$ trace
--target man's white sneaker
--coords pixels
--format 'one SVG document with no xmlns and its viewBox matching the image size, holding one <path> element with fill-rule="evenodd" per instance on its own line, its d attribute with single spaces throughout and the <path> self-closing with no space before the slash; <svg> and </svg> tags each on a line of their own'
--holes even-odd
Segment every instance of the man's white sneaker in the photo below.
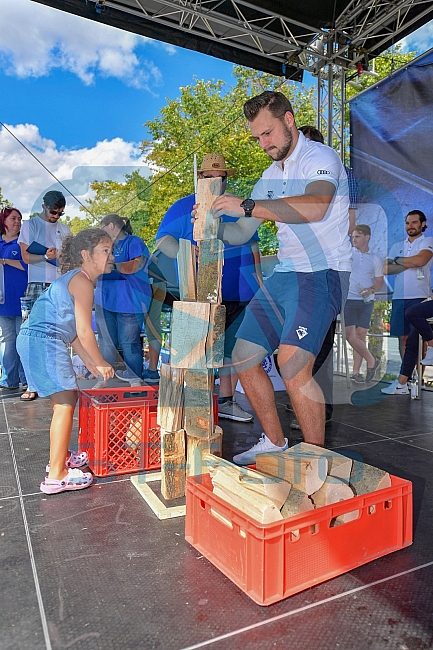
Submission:
<svg viewBox="0 0 433 650">
<path fill-rule="evenodd" d="M 433 347 L 429 346 L 428 345 L 426 354 L 424 358 L 423 360 L 422 358 L 421 364 L 430 366 L 433 365 Z"/>
<path fill-rule="evenodd" d="M 267 437 L 263 432 L 261 437 L 257 443 L 250 449 L 233 457 L 233 462 L 239 465 L 248 465 L 256 463 L 256 455 L 258 454 L 284 451 L 288 449 L 288 441 L 285 437 L 285 445 L 281 447 L 274 445 Z"/>
<path fill-rule="evenodd" d="M 394 380 L 388 387 L 381 389 L 382 393 L 390 395 L 407 395 L 411 393 L 407 384 L 403 385 L 399 384 L 398 380 Z"/>
</svg>

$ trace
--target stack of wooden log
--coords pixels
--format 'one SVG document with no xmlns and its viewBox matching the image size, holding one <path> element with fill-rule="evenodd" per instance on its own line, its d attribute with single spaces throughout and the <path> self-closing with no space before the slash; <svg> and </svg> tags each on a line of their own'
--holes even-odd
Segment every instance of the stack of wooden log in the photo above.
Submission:
<svg viewBox="0 0 433 650">
<path fill-rule="evenodd" d="M 193 246 L 190 241 L 181 239 L 179 243 L 178 264 L 180 300 L 173 304 L 170 343 L 170 364 L 162 364 L 158 408 L 158 423 L 161 428 L 161 468 L 162 474 L 161 491 L 164 499 L 173 499 L 185 495 L 185 475 L 203 474 L 203 451 L 221 455 L 222 429 L 214 424 L 213 405 L 214 369 L 223 366 L 224 352 L 225 308 L 221 303 L 221 287 L 224 245 L 217 237 L 219 220 L 213 218 L 210 207 L 216 197 L 221 194 L 221 178 L 198 180 L 196 200 L 199 206 L 193 232 L 197 247 Z"/>
<path fill-rule="evenodd" d="M 387 472 L 329 450 L 306 443 L 300 443 L 284 452 L 258 454 L 256 458 L 256 470 L 238 466 L 210 454 L 205 454 L 204 459 L 212 479 L 214 493 L 230 504 L 261 523 L 269 523 L 323 506 L 329 505 L 383 488 L 391 487 L 391 479 Z M 356 510 L 344 514 L 336 518 L 335 525 L 356 519 L 360 514 Z"/>
</svg>

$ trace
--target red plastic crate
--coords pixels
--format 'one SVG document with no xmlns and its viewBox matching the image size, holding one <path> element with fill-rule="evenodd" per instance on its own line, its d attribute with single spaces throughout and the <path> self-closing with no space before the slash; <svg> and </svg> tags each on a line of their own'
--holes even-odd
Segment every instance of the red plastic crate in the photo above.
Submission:
<svg viewBox="0 0 433 650">
<path fill-rule="evenodd" d="M 86 451 L 89 457 L 89 466 L 96 476 L 102 477 L 135 472 L 160 469 L 161 463 L 160 440 L 160 428 L 157 422 L 158 387 L 142 386 L 143 387 L 109 388 L 80 391 L 79 410 L 79 428 L 78 445 L 79 451 Z M 214 416 L 214 423 L 218 424 L 218 395 L 214 394 L 213 398 Z"/>
<path fill-rule="evenodd" d="M 160 428 L 157 422 L 158 387 L 144 386 L 140 387 L 111 388 L 80 391 L 79 410 L 79 428 L 78 445 L 79 451 L 86 451 L 89 457 L 89 466 L 95 475 L 99 477 L 159 469 L 161 464 L 160 443 Z"/>
<path fill-rule="evenodd" d="M 412 483 L 406 480 L 391 476 L 392 486 L 330 506 L 326 506 L 270 524 L 260 524 L 213 494 L 211 480 L 208 475 L 187 478 L 185 539 L 219 569 L 259 605 L 269 605 L 387 554 L 412 544 Z M 338 516 L 356 510 L 360 511 L 357 520 L 334 526 L 330 525 Z"/>
</svg>

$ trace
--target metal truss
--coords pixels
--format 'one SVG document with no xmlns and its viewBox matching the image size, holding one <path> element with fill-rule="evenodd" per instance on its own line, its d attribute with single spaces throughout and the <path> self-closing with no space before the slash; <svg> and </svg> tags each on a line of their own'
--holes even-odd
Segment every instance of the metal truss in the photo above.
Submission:
<svg viewBox="0 0 433 650">
<path fill-rule="evenodd" d="M 276 13 L 256 4 L 241 0 L 87 0 L 88 5 L 95 4 L 98 10 L 111 8 L 141 17 L 177 31 L 188 33 L 213 42 L 264 57 L 280 63 L 282 67 L 288 64 L 316 75 L 322 68 L 332 65 L 345 69 L 355 68 L 357 63 L 381 51 L 404 34 L 409 32 L 411 27 L 433 12 L 431 0 L 370 0 L 366 2 L 352 0 L 335 20 L 335 28 L 322 30 L 293 18 Z"/>
</svg>

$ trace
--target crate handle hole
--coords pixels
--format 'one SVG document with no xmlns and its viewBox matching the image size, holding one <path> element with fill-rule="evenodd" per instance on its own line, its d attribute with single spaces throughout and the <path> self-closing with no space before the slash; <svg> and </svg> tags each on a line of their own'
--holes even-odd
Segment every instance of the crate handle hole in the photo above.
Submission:
<svg viewBox="0 0 433 650">
<path fill-rule="evenodd" d="M 222 523 L 231 530 L 233 530 L 233 525 L 231 521 L 227 518 L 212 508 L 210 508 L 210 512 L 212 516 Z"/>
<path fill-rule="evenodd" d="M 368 514 L 372 515 L 373 514 L 376 512 L 376 506 L 374 505 L 370 506 L 369 506 L 368 510 Z"/>
<path fill-rule="evenodd" d="M 299 528 L 298 530 L 290 531 L 290 541 L 292 542 L 296 542 L 300 540 L 300 533 Z"/>
<path fill-rule="evenodd" d="M 200 499 L 199 502 L 202 509 L 205 510 L 206 505 L 204 500 L 202 499 Z"/>
<path fill-rule="evenodd" d="M 390 500 L 388 500 L 384 502 L 384 509 L 391 509 L 392 505 L 392 501 Z"/>
<path fill-rule="evenodd" d="M 310 525 L 310 535 L 314 535 L 318 533 L 319 531 L 319 526 L 316 522 L 316 524 Z"/>
</svg>

